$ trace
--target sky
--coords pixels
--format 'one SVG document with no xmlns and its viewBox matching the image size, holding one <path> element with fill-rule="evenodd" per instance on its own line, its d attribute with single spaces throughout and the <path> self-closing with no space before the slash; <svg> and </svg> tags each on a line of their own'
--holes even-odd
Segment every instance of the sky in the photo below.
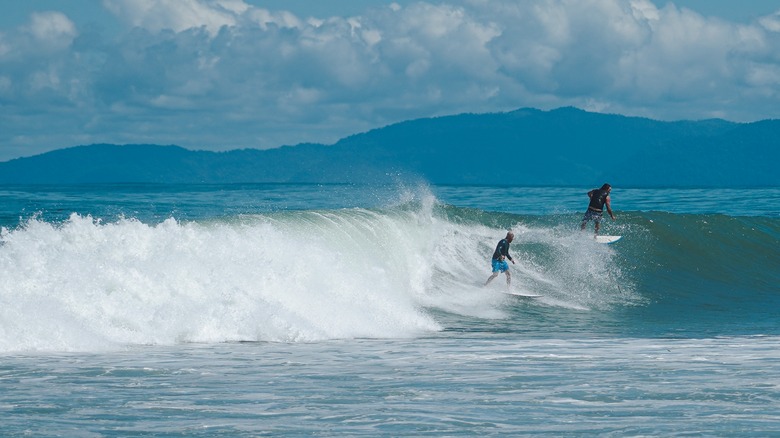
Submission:
<svg viewBox="0 0 780 438">
<path fill-rule="evenodd" d="M 441 0 L 437 1 L 387 0 L 4 0 L 0 25 L 0 162 L 82 144 L 174 144 L 196 150 L 264 149 L 307 142 L 330 144 L 344 137 L 405 120 L 464 113 L 500 112 L 529 107 L 547 110 L 571 105 L 589 111 L 666 120 L 696 120 L 720 118 L 741 123 L 780 118 L 780 0 Z"/>
</svg>

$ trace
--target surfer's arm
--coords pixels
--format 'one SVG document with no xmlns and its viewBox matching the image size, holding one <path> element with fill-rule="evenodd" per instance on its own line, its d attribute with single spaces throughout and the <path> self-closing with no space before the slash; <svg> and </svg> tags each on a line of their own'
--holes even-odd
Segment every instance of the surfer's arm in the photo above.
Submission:
<svg viewBox="0 0 780 438">
<path fill-rule="evenodd" d="M 608 213 L 612 219 L 613 220 L 615 220 L 615 217 L 611 208 L 611 201 L 609 197 L 609 195 L 606 199 L 606 208 Z"/>
<path fill-rule="evenodd" d="M 508 258 L 514 265 L 515 263 L 513 259 L 509 253 L 509 248 L 507 244 L 507 247 L 505 249 L 505 254 L 506 258 Z"/>
</svg>

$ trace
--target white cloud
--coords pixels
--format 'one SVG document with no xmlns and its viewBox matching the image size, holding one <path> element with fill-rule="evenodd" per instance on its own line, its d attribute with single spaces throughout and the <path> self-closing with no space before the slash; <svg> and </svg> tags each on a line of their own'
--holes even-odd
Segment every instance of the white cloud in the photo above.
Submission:
<svg viewBox="0 0 780 438">
<path fill-rule="evenodd" d="M 499 111 L 525 106 L 548 108 L 570 105 L 596 110 L 667 119 L 699 119 L 717 114 L 736 121 L 780 117 L 780 18 L 775 14 L 748 24 L 713 19 L 670 4 L 660 9 L 648 0 L 456 0 L 387 5 L 350 18 L 324 17 L 302 19 L 289 12 L 260 9 L 241 0 L 104 0 L 104 5 L 129 27 L 111 38 L 97 34 L 82 35 L 69 18 L 55 11 L 33 15 L 28 25 L 0 34 L 0 95 L 5 103 L 0 109 L 0 144 L 44 148 L 68 146 L 78 141 L 174 143 L 193 148 L 270 147 L 307 141 L 330 142 L 349 134 L 409 118 L 466 112 Z M 17 153 L 0 150 L 0 160 Z"/>
<path fill-rule="evenodd" d="M 140 27 L 153 32 L 168 30 L 179 32 L 190 29 L 204 28 L 211 36 L 215 36 L 223 26 L 258 25 L 265 30 L 270 25 L 288 28 L 300 27 L 304 24 L 298 17 L 286 11 L 272 12 L 262 8 L 253 7 L 241 0 L 102 0 L 105 7 L 119 18 L 134 26 Z"/>
<path fill-rule="evenodd" d="M 62 47 L 69 45 L 77 35 L 76 27 L 72 21 L 62 13 L 50 11 L 48 12 L 32 13 L 30 24 L 28 28 L 30 32 L 39 43 Z"/>
<path fill-rule="evenodd" d="M 778 12 L 760 19 L 759 22 L 764 28 L 772 32 L 780 33 L 780 10 Z"/>
<path fill-rule="evenodd" d="M 104 0 L 104 4 L 112 13 L 136 26 L 142 27 L 155 32 L 168 29 L 176 32 L 180 32 L 187 29 L 204 27 L 209 33 L 214 34 L 223 26 L 231 26 L 236 24 L 235 16 L 247 10 L 248 6 L 239 0 L 234 1 L 218 0 Z"/>
</svg>

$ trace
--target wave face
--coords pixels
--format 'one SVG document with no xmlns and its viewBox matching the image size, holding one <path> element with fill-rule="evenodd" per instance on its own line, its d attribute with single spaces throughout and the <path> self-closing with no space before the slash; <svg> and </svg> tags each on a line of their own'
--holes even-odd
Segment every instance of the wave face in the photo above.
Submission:
<svg viewBox="0 0 780 438">
<path fill-rule="evenodd" d="M 721 332 L 778 333 L 775 310 L 780 302 L 780 219 L 772 217 L 739 217 L 651 212 L 624 212 L 609 232 L 626 236 L 616 245 L 595 244 L 590 234 L 577 232 L 580 214 L 519 215 L 446 205 L 428 194 L 387 207 L 284 211 L 185 221 L 172 218 L 152 224 L 128 217 L 109 222 L 73 213 L 66 221 L 54 222 L 35 217 L 0 234 L 0 351 L 89 351 L 122 348 L 132 345 L 251 341 L 306 342 L 358 338 L 406 338 L 431 335 L 454 326 L 494 330 L 532 330 L 575 324 L 580 332 L 606 330 L 634 336 L 675 335 L 697 324 Z M 508 228 L 515 232 L 512 291 L 544 295 L 540 300 L 518 300 L 500 293 L 505 287 L 503 275 L 486 288 L 482 286 L 490 272 L 489 257 Z"/>
</svg>

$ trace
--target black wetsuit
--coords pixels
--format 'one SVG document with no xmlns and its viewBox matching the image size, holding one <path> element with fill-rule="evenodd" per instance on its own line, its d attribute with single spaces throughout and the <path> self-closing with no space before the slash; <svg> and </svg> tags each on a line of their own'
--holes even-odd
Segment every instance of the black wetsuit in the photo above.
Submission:
<svg viewBox="0 0 780 438">
<path fill-rule="evenodd" d="M 603 211 L 604 204 L 606 203 L 606 199 L 609 195 L 608 190 L 594 189 L 587 194 L 590 196 L 590 202 L 588 208 L 589 209 L 599 213 Z"/>
<path fill-rule="evenodd" d="M 501 255 L 507 257 L 511 262 L 513 259 L 509 254 L 509 250 L 510 244 L 507 239 L 503 239 L 499 241 L 495 251 L 492 257 L 493 260 L 500 260 Z"/>
</svg>

